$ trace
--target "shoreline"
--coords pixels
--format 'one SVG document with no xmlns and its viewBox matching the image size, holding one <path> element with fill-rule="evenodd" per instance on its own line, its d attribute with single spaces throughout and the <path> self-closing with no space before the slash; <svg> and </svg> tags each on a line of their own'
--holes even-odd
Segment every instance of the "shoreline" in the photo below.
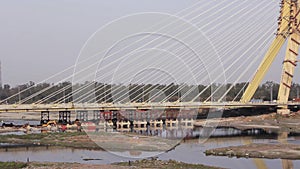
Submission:
<svg viewBox="0 0 300 169">
<path fill-rule="evenodd" d="M 67 168 L 78 169 L 86 168 L 93 169 L 127 169 L 138 168 L 159 169 L 172 169 L 176 168 L 191 169 L 221 169 L 223 168 L 210 166 L 199 164 L 190 164 L 177 161 L 173 160 L 164 161 L 155 159 L 156 158 L 151 158 L 149 159 L 145 159 L 133 161 L 124 162 L 109 164 L 89 164 L 69 163 L 65 163 L 43 162 L 45 163 L 37 162 L 0 162 L 0 168 L 7 169 L 20 169 L 24 168 L 29 169 L 50 169 L 54 168 L 59 169 L 63 169 Z"/>
<path fill-rule="evenodd" d="M 72 148 L 79 149 L 100 150 L 119 151 L 128 151 L 132 150 L 147 151 L 167 151 L 175 147 L 180 144 L 181 140 L 173 140 L 165 139 L 157 137 L 149 136 L 140 136 L 127 134 L 111 133 L 100 132 L 95 134 L 93 132 L 92 134 L 83 132 L 57 132 L 53 133 L 41 133 L 37 134 L 17 135 L 0 135 L 0 143 L 8 143 L 14 145 L 14 144 L 19 145 L 16 147 L 29 146 L 52 146 Z M 0 146 L 0 148 L 4 146 Z"/>
<path fill-rule="evenodd" d="M 250 145 L 234 146 L 206 150 L 205 153 L 208 156 L 226 156 L 230 158 L 234 157 L 239 158 L 254 158 L 275 159 L 279 159 L 296 160 L 300 160 L 300 145 L 286 144 L 248 144 Z"/>
<path fill-rule="evenodd" d="M 233 146 L 214 149 L 206 150 L 205 154 L 209 156 L 221 156 L 251 158 L 287 159 L 300 160 L 300 145 L 296 145 L 286 144 L 287 140 L 288 134 L 300 134 L 300 113 L 298 112 L 285 116 L 279 115 L 275 113 L 257 116 L 237 117 L 224 118 L 220 119 L 202 120 L 198 120 L 195 122 L 195 126 L 200 127 L 209 127 L 218 124 L 218 127 L 231 128 L 235 128 L 244 131 L 255 129 L 260 129 L 270 134 L 270 133 L 277 134 L 280 144 L 251 144 L 240 146 Z M 96 133 L 74 132 L 55 132 L 53 133 L 43 133 L 19 135 L 0 135 L 0 143 L 11 143 L 16 145 L 0 145 L 0 148 L 7 148 L 33 146 L 46 146 L 61 147 L 79 149 L 113 151 L 135 151 L 135 150 L 152 152 L 159 151 L 163 152 L 171 150 L 186 140 L 175 140 L 165 139 L 153 136 L 140 135 L 133 133 L 112 133 L 102 132 Z M 20 131 L 20 130 L 12 128 L 3 129 L 9 132 Z M 255 146 L 260 147 L 256 149 Z"/>
</svg>

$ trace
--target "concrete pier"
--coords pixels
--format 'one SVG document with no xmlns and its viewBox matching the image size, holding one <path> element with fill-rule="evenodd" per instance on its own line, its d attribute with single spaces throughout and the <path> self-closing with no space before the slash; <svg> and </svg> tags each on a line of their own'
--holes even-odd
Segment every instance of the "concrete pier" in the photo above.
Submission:
<svg viewBox="0 0 300 169">
<path fill-rule="evenodd" d="M 170 120 L 166 120 L 165 122 L 166 126 L 166 128 L 171 129 L 177 129 L 179 125 L 178 126 L 179 122 L 177 118 L 176 120 L 171 119 Z"/>
<path fill-rule="evenodd" d="M 193 119 L 181 119 L 180 122 L 180 127 L 183 128 L 187 129 L 190 128 L 192 129 L 194 126 L 193 127 L 194 121 Z"/>
<path fill-rule="evenodd" d="M 149 124 L 150 122 L 150 129 L 155 129 L 153 130 L 158 129 L 162 129 L 163 127 L 163 121 L 161 120 L 150 120 Z"/>
<path fill-rule="evenodd" d="M 41 125 L 43 124 L 46 124 L 50 121 L 49 112 L 50 111 L 42 111 L 41 114 L 41 123 L 40 121 Z"/>
<path fill-rule="evenodd" d="M 59 118 L 58 122 L 61 123 L 65 124 L 69 123 L 70 125 L 71 121 L 71 112 L 69 111 L 59 111 Z"/>
<path fill-rule="evenodd" d="M 114 126 L 113 122 L 110 120 L 108 121 L 106 121 L 105 124 L 105 131 L 108 132 L 113 132 Z"/>
<path fill-rule="evenodd" d="M 138 121 L 139 120 L 133 122 L 133 128 L 134 130 L 145 131 L 147 130 L 147 121 L 144 120 Z"/>
<path fill-rule="evenodd" d="M 130 121 L 117 121 L 117 130 L 122 132 L 126 131 L 127 132 L 131 131 L 130 126 Z"/>
</svg>

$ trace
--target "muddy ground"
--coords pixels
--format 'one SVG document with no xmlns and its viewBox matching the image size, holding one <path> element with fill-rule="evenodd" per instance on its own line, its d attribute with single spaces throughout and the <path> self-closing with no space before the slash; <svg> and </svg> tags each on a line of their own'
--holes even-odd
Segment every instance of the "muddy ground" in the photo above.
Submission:
<svg viewBox="0 0 300 169">
<path fill-rule="evenodd" d="M 53 133 L 30 134 L 24 135 L 0 135 L 0 143 L 6 143 L 29 146 L 55 146 L 75 148 L 82 149 L 106 150 L 115 151 L 128 151 L 132 150 L 147 151 L 167 151 L 173 148 L 179 144 L 181 140 L 173 140 L 165 139 L 157 137 L 145 136 L 140 136 L 128 133 L 129 134 L 117 133 L 109 133 L 103 132 L 95 133 L 75 132 L 55 132 Z"/>
<path fill-rule="evenodd" d="M 282 159 L 300 160 L 300 145 L 287 144 L 287 139 L 289 134 L 300 134 L 300 113 L 296 112 L 288 115 L 281 115 L 274 113 L 266 115 L 255 116 L 251 117 L 238 117 L 230 118 L 215 120 L 210 120 L 207 124 L 203 121 L 197 121 L 196 126 L 201 126 L 217 125 L 220 127 L 225 127 L 234 128 L 242 130 L 260 129 L 265 131 L 268 133 L 272 133 L 278 135 L 278 144 L 252 144 L 250 143 L 247 145 L 226 147 L 222 148 L 212 149 L 205 151 L 206 155 L 223 156 L 233 157 L 256 158 Z"/>
<path fill-rule="evenodd" d="M 259 158 L 276 159 L 280 159 L 299 160 L 300 158 L 300 145 L 284 144 L 248 144 L 250 145 L 237 146 L 233 146 L 227 147 L 208 150 L 204 153 L 207 155 L 223 156 L 234 157 L 241 158 L 239 157 L 252 158 Z"/>
<path fill-rule="evenodd" d="M 98 168 L 105 169 L 137 169 L 141 168 L 154 169 L 221 169 L 217 167 L 207 166 L 199 164 L 188 164 L 172 160 L 167 161 L 163 161 L 155 159 L 151 158 L 153 159 L 147 159 L 127 162 L 111 164 L 109 165 L 93 165 L 89 164 L 67 163 L 43 163 L 31 162 L 27 163 L 15 162 L 0 162 L 0 168 L 3 169 L 54 169 L 52 168 L 59 169 L 81 169 L 85 168 L 94 169 L 100 169 Z"/>
<path fill-rule="evenodd" d="M 204 126 L 208 127 L 213 126 L 224 127 L 235 128 L 241 130 L 262 129 L 268 132 L 278 133 L 283 132 L 296 133 L 300 133 L 300 112 L 295 112 L 297 113 L 292 113 L 288 115 L 280 115 L 275 113 L 263 115 L 255 116 L 249 116 L 245 117 L 243 116 L 239 117 L 235 117 L 216 119 L 211 119 L 209 120 L 205 119 L 201 120 L 197 120 L 194 124 L 194 126 L 200 127 L 204 127 Z"/>
</svg>

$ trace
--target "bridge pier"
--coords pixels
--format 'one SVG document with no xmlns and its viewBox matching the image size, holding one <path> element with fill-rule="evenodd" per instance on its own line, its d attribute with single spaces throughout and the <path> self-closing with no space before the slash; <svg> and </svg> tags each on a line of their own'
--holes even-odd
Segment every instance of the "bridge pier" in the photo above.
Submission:
<svg viewBox="0 0 300 169">
<path fill-rule="evenodd" d="M 114 131 L 113 127 L 114 128 L 113 124 L 114 125 L 112 121 L 108 120 L 110 121 L 106 121 L 105 124 L 105 131 L 108 132 L 113 132 Z"/>
<path fill-rule="evenodd" d="M 193 129 L 194 125 L 193 127 L 194 121 L 193 119 L 181 119 L 180 122 L 180 127 L 186 129 L 190 128 Z"/>
<path fill-rule="evenodd" d="M 153 129 L 162 129 L 163 127 L 163 121 L 161 120 L 150 120 L 149 124 L 150 122 L 150 128 Z"/>
<path fill-rule="evenodd" d="M 118 116 L 118 112 L 117 111 L 113 111 L 112 113 L 112 117 L 113 129 L 116 130 L 117 130 L 117 126 Z"/>
<path fill-rule="evenodd" d="M 76 119 L 80 120 L 81 121 L 88 121 L 88 111 L 76 111 Z"/>
<path fill-rule="evenodd" d="M 166 128 L 171 129 L 177 129 L 178 127 L 179 122 L 178 119 L 174 120 L 170 119 L 169 121 L 168 118 L 165 122 L 166 124 Z"/>
<path fill-rule="evenodd" d="M 128 132 L 132 129 L 130 128 L 131 124 L 130 121 L 117 121 L 117 129 L 122 132 L 124 131 Z"/>
<path fill-rule="evenodd" d="M 59 111 L 59 121 L 57 122 L 66 124 L 69 123 L 70 125 L 71 121 L 71 112 L 69 111 Z"/>
<path fill-rule="evenodd" d="M 40 124 L 43 125 L 41 124 L 46 124 L 50 121 L 49 116 L 49 111 L 42 111 L 41 114 L 41 119 Z"/>
<path fill-rule="evenodd" d="M 133 129 L 137 131 L 146 131 L 147 129 L 147 121 L 142 120 L 140 121 L 134 121 L 133 124 Z"/>
<path fill-rule="evenodd" d="M 281 108 L 277 109 L 277 114 L 283 115 L 287 115 L 290 114 L 291 110 L 290 112 L 290 109 L 286 108 L 280 109 Z"/>
<path fill-rule="evenodd" d="M 288 104 L 281 103 L 280 105 L 280 102 L 277 106 L 277 114 L 283 115 L 287 115 L 291 113 L 291 109 L 289 108 L 292 108 L 288 106 Z"/>
</svg>

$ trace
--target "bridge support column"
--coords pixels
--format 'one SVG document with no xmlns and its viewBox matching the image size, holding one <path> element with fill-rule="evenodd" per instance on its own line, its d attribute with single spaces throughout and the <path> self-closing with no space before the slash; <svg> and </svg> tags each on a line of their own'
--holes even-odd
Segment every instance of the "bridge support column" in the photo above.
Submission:
<svg viewBox="0 0 300 169">
<path fill-rule="evenodd" d="M 177 118 L 176 120 L 170 119 L 169 121 L 167 118 L 165 124 L 166 122 L 166 128 L 173 129 L 177 129 L 178 127 L 179 122 L 178 122 Z"/>
<path fill-rule="evenodd" d="M 59 121 L 57 122 L 66 124 L 69 123 L 70 125 L 71 121 L 71 112 L 69 111 L 59 111 Z"/>
<path fill-rule="evenodd" d="M 193 127 L 194 120 L 192 119 L 183 119 L 181 120 L 180 121 L 180 127 L 185 129 L 190 128 L 192 129 Z"/>
<path fill-rule="evenodd" d="M 118 114 L 118 112 L 117 111 L 113 111 L 112 114 L 112 115 L 113 129 L 116 130 L 117 128 Z"/>
<path fill-rule="evenodd" d="M 163 121 L 161 120 L 150 120 L 149 125 L 150 123 L 150 128 L 155 130 L 158 129 L 162 129 L 163 127 Z"/>
<path fill-rule="evenodd" d="M 124 121 L 117 121 L 117 129 L 122 132 L 125 131 L 127 132 L 131 130 L 130 127 L 131 124 L 130 121 L 126 121 L 128 120 Z"/>
<path fill-rule="evenodd" d="M 49 111 L 42 111 L 41 114 L 41 119 L 40 124 L 43 125 L 41 124 L 46 124 L 50 121 L 49 116 Z"/>
<path fill-rule="evenodd" d="M 137 131 L 146 131 L 147 129 L 147 121 L 142 120 L 140 121 L 136 120 L 138 121 L 134 121 L 133 124 L 133 129 Z"/>
<path fill-rule="evenodd" d="M 299 50 L 300 42 L 299 26 L 300 22 L 300 11 L 298 3 L 298 0 L 282 0 L 281 5 L 280 16 L 278 20 L 279 25 L 277 30 L 276 37 L 265 56 L 263 61 L 257 71 L 254 77 L 248 86 L 242 97 L 241 102 L 245 103 L 250 101 L 262 80 L 266 74 L 274 60 L 277 55 L 287 39 L 289 41 L 287 42 L 285 58 L 283 62 L 283 68 L 280 85 L 278 93 L 277 103 L 279 104 L 277 113 L 282 114 L 287 114 L 291 112 L 288 109 L 288 100 L 296 66 L 297 66 L 297 58 Z"/>
<path fill-rule="evenodd" d="M 290 109 L 286 108 L 281 108 L 283 109 L 278 109 L 277 112 L 277 114 L 283 115 L 287 115 L 290 114 Z"/>
<path fill-rule="evenodd" d="M 88 121 L 88 111 L 76 111 L 76 119 L 80 120 L 81 121 Z"/>
</svg>

